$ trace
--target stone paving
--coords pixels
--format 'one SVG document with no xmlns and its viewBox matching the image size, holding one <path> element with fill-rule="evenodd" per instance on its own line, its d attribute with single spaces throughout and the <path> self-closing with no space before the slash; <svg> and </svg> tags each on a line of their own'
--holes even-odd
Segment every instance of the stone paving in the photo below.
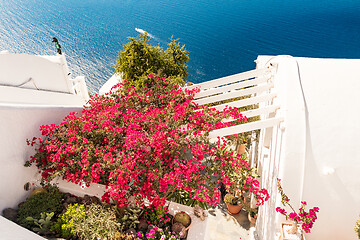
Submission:
<svg viewBox="0 0 360 240">
<path fill-rule="evenodd" d="M 226 207 L 222 204 L 221 206 L 209 211 L 208 224 L 207 228 L 209 234 L 207 239 L 212 240 L 251 240 L 250 233 L 250 228 L 255 226 L 248 221 L 247 212 L 243 210 L 236 216 L 232 216 L 226 211 Z"/>
</svg>

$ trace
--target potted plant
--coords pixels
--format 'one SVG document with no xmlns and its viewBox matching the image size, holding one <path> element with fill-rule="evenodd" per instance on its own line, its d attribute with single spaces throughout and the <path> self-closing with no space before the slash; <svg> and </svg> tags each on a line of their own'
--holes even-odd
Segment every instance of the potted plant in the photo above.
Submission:
<svg viewBox="0 0 360 240">
<path fill-rule="evenodd" d="M 248 212 L 248 218 L 249 222 L 255 224 L 257 219 L 258 209 L 259 208 L 250 208 Z"/>
<path fill-rule="evenodd" d="M 236 215 L 236 214 L 240 213 L 241 209 L 242 209 L 243 205 L 239 204 L 240 202 L 238 197 L 236 197 L 232 194 L 228 193 L 229 194 L 226 194 L 224 198 L 224 202 L 225 202 L 227 207 L 227 211 L 232 215 Z"/>
<path fill-rule="evenodd" d="M 183 211 L 180 211 L 175 214 L 172 220 L 172 231 L 180 234 L 180 238 L 186 238 L 188 230 L 192 224 L 192 220 L 190 216 L 190 215 Z"/>
<path fill-rule="evenodd" d="M 260 177 L 256 172 L 256 168 L 250 168 L 249 165 L 248 160 L 246 155 L 241 155 L 241 158 L 236 158 L 232 157 L 237 154 L 230 154 L 226 159 L 228 163 L 224 170 L 225 170 L 226 181 L 224 185 L 227 192 L 232 194 L 224 197 L 224 202 L 227 203 L 227 207 L 228 209 L 232 207 L 231 204 L 241 205 L 243 208 L 245 205 L 247 210 L 250 202 L 249 200 L 252 196 L 255 201 L 256 206 L 261 206 L 270 198 L 267 190 L 261 187 L 260 182 L 256 179 Z M 236 171 L 237 168 L 241 171 Z M 231 166 L 238 166 L 236 168 Z M 225 147 L 223 151 L 227 149 Z M 239 208 L 237 212 L 240 212 Z"/>
<path fill-rule="evenodd" d="M 246 152 L 247 140 L 246 136 L 244 135 L 246 134 L 242 134 L 238 137 L 237 144 L 237 152 L 238 154 L 242 154 Z"/>
<path fill-rule="evenodd" d="M 319 208 L 315 207 L 306 212 L 305 208 L 307 204 L 305 201 L 301 201 L 301 205 L 297 213 L 290 203 L 290 200 L 284 192 L 281 184 L 281 180 L 277 178 L 277 184 L 278 190 L 281 195 L 281 202 L 284 206 L 288 206 L 291 210 L 291 212 L 286 212 L 284 208 L 278 207 L 277 206 L 276 211 L 285 216 L 286 220 L 290 220 L 290 223 L 281 223 L 281 240 L 294 239 L 299 239 L 299 240 L 303 239 L 303 231 L 309 234 L 317 217 L 316 213 L 319 212 Z"/>
</svg>

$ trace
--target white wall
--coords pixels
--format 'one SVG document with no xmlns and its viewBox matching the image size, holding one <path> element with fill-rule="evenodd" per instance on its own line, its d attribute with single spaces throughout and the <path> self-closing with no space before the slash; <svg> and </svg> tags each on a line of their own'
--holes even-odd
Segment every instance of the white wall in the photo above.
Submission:
<svg viewBox="0 0 360 240">
<path fill-rule="evenodd" d="M 49 105 L 58 106 L 81 106 L 85 103 L 85 99 L 81 95 L 69 94 L 30 89 L 26 89 L 14 87 L 2 86 L 0 84 L 0 105 L 31 105 L 46 106 L 44 105 L 51 106 Z"/>
<path fill-rule="evenodd" d="M 274 80 L 281 85 L 286 85 L 286 91 L 276 88 L 282 97 L 282 105 L 285 116 L 285 126 L 281 148 L 281 155 L 268 167 L 283 180 L 283 188 L 297 209 L 301 200 L 307 201 L 309 207 L 317 206 L 321 209 L 311 234 L 306 234 L 306 239 L 320 240 L 357 239 L 353 229 L 360 212 L 360 179 L 357 175 L 360 171 L 360 146 L 359 142 L 360 132 L 360 73 L 360 60 L 295 58 L 287 57 L 276 57 L 269 61 L 279 65 Z M 275 208 L 280 205 L 279 198 L 273 195 L 271 200 L 262 211 L 267 214 L 257 228 L 259 235 L 261 230 L 273 229 L 260 239 L 274 239 L 279 223 L 285 219 L 275 212 Z M 258 67 L 268 61 L 271 57 L 258 57 Z M 267 187 L 274 190 L 275 178 L 272 183 L 268 183 Z"/>
<path fill-rule="evenodd" d="M 310 239 L 357 239 L 353 229 L 360 212 L 360 141 L 360 94 L 360 60 L 334 60 L 302 59 L 298 59 L 302 73 L 304 92 L 308 110 L 307 119 L 307 139 L 303 197 L 313 204 L 318 204 L 320 208 L 319 225 L 315 227 Z"/>
<path fill-rule="evenodd" d="M 81 111 L 81 107 L 43 107 L 39 106 L 35 107 L 11 106 L 0 105 L 0 144 L 1 148 L 0 153 L 0 212 L 5 208 L 12 207 L 16 207 L 29 193 L 24 190 L 24 184 L 29 181 L 33 180 L 36 172 L 35 168 L 26 168 L 23 166 L 26 160 L 34 153 L 34 149 L 26 144 L 26 139 L 36 136 L 40 137 L 39 126 L 45 124 L 58 123 L 70 112 L 77 112 Z"/>
<path fill-rule="evenodd" d="M 42 237 L 27 229 L 20 226 L 13 222 L 8 220 L 0 215 L 0 239 L 3 240 L 44 240 L 46 239 Z"/>
<path fill-rule="evenodd" d="M 69 77 L 69 72 L 64 55 L 52 56 L 39 56 L 23 54 L 1 53 L 0 56 L 0 85 L 17 86 L 27 82 L 31 77 L 32 81 L 27 83 L 22 86 L 24 88 L 38 89 L 68 93 L 73 93 L 72 84 L 68 81 Z"/>
<path fill-rule="evenodd" d="M 103 94 L 110 92 L 111 88 L 115 85 L 121 82 L 122 82 L 122 74 L 114 73 L 111 78 L 107 80 L 108 81 L 104 84 L 102 86 L 99 90 L 99 94 L 101 95 L 105 95 Z"/>
</svg>

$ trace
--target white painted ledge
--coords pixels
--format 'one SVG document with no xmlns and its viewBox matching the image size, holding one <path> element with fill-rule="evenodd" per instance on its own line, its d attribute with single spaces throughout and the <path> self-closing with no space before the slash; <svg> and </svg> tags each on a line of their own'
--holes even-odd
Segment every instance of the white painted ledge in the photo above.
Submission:
<svg viewBox="0 0 360 240">
<path fill-rule="evenodd" d="M 1 216 L 0 217 L 0 239 L 3 240 L 44 240 L 46 239 L 30 231 L 5 218 Z"/>
<path fill-rule="evenodd" d="M 82 107 L 86 102 L 81 96 L 73 94 L 67 93 L 54 92 L 39 90 L 20 88 L 18 87 L 0 86 L 0 104 L 5 105 L 15 106 L 20 104 L 21 105 L 34 105 L 41 106 L 45 105 L 56 106 L 65 106 Z"/>
<path fill-rule="evenodd" d="M 122 75 L 116 73 L 99 89 L 99 93 L 100 95 L 104 95 L 106 93 L 110 92 L 111 88 L 115 85 L 121 82 L 122 82 Z"/>
</svg>

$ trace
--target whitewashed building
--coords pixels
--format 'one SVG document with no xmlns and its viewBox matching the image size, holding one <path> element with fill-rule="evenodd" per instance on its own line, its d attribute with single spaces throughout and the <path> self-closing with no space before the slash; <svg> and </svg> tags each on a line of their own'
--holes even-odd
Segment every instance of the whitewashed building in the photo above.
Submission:
<svg viewBox="0 0 360 240">
<path fill-rule="evenodd" d="M 241 96 L 249 95 L 253 97 L 229 103 L 238 107 L 253 104 L 259 104 L 259 108 L 243 113 L 248 117 L 261 115 L 261 120 L 211 132 L 210 137 L 225 136 L 243 132 L 261 129 L 259 145 L 254 144 L 251 156 L 251 164 L 257 167 L 261 176 L 261 184 L 269 191 L 271 198 L 260 210 L 256 226 L 253 230 L 252 238 L 262 240 L 278 240 L 280 232 L 280 223 L 285 219 L 274 210 L 281 203 L 276 188 L 276 178 L 282 179 L 284 189 L 294 206 L 298 207 L 302 200 L 307 201 L 309 207 L 320 207 L 318 218 L 311 233 L 304 236 L 309 240 L 322 240 L 357 239 L 353 229 L 360 212 L 360 141 L 360 60 L 295 58 L 290 56 L 259 56 L 256 62 L 258 67 L 254 70 L 191 86 L 200 87 L 201 91 L 197 96 L 196 103 L 203 104 Z M 34 181 L 36 170 L 32 168 L 24 168 L 23 164 L 33 152 L 32 148 L 26 146 L 26 139 L 39 134 L 39 125 L 57 123 L 70 112 L 79 112 L 88 99 L 87 88 L 83 77 L 72 79 L 64 55 L 50 56 L 34 56 L 1 52 L 0 57 L 0 167 L 0 211 L 9 207 L 14 207 L 29 194 L 22 188 L 26 182 Z M 43 239 L 5 219 L 0 216 L 0 239 Z M 203 239 L 214 239 L 208 234 L 203 234 Z M 101 91 L 107 91 L 110 87 L 109 82 Z M 92 186 L 97 194 L 102 193 L 96 186 Z M 220 105 L 216 107 L 221 110 L 225 105 Z"/>
</svg>

